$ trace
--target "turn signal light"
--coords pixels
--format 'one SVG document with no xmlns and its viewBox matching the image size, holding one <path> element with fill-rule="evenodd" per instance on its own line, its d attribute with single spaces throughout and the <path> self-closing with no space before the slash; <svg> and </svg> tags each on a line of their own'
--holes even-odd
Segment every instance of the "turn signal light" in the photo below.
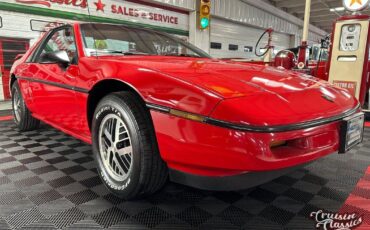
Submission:
<svg viewBox="0 0 370 230">
<path fill-rule="evenodd" d="M 286 145 L 287 142 L 285 141 L 272 141 L 270 144 L 270 148 L 274 148 Z"/>
<path fill-rule="evenodd" d="M 172 109 L 168 112 L 171 114 L 175 116 L 181 117 L 187 119 L 200 122 L 204 122 L 205 121 L 205 117 L 198 115 L 185 112 L 177 110 Z"/>
</svg>

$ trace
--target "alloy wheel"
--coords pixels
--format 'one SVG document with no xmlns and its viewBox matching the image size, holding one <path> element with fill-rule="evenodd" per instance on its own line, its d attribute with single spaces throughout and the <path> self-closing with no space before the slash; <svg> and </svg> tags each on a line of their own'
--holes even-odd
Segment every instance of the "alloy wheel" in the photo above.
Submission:
<svg viewBox="0 0 370 230">
<path fill-rule="evenodd" d="M 17 121 L 19 122 L 21 117 L 21 100 L 18 90 L 15 90 L 13 96 L 13 108 L 15 116 Z"/>
<path fill-rule="evenodd" d="M 120 117 L 114 114 L 108 114 L 102 121 L 100 125 L 99 132 L 99 144 L 100 156 L 102 160 L 104 166 L 110 176 L 115 180 L 120 182 L 126 180 L 130 173 L 131 172 L 133 160 L 132 155 L 133 149 L 130 135 L 126 125 Z"/>
</svg>

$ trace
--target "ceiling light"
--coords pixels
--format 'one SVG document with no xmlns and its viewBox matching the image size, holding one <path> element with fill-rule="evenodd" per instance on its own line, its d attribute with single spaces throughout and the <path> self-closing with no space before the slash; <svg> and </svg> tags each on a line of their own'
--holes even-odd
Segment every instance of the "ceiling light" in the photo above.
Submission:
<svg viewBox="0 0 370 230">
<path fill-rule="evenodd" d="M 343 7 L 338 7 L 334 8 L 332 8 L 331 7 L 330 12 L 340 12 L 345 10 L 345 8 Z"/>
</svg>

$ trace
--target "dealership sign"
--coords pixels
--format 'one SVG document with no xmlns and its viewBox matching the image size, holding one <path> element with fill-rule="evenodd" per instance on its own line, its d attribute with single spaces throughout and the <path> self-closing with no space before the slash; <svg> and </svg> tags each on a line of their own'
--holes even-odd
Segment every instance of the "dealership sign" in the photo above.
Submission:
<svg viewBox="0 0 370 230">
<path fill-rule="evenodd" d="M 13 0 L 16 4 L 28 5 L 36 7 L 46 8 L 63 11 L 100 17 L 122 20 L 127 20 L 133 22 L 149 24 L 158 26 L 174 28 L 188 31 L 189 19 L 187 14 L 176 12 L 170 10 L 153 7 L 131 2 L 115 0 Z"/>
</svg>

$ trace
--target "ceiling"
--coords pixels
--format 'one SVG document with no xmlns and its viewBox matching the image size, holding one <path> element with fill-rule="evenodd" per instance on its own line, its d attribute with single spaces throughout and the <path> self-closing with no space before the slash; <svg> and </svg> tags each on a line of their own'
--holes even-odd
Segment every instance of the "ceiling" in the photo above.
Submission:
<svg viewBox="0 0 370 230">
<path fill-rule="evenodd" d="M 341 12 L 330 12 L 330 8 L 343 7 L 342 0 L 312 0 L 311 7 L 311 12 L 310 23 L 330 33 L 332 29 L 332 24 L 335 19 L 347 13 L 343 11 Z M 304 16 L 305 6 L 305 0 L 264 0 L 270 3 L 276 7 L 285 11 L 303 20 Z M 363 12 L 365 14 L 370 14 L 370 9 Z"/>
</svg>

